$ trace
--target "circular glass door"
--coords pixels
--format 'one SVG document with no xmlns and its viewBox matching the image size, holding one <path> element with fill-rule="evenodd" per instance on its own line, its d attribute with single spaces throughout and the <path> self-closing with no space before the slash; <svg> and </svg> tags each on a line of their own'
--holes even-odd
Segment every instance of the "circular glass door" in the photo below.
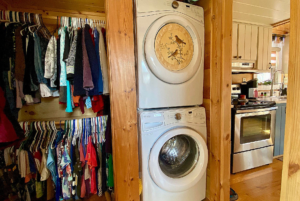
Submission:
<svg viewBox="0 0 300 201">
<path fill-rule="evenodd" d="M 179 135 L 170 139 L 165 143 L 161 149 L 159 156 L 159 164 L 161 169 L 164 174 L 172 178 L 180 178 L 188 174 L 192 170 L 193 170 L 199 159 L 199 149 L 195 141 L 190 137 L 186 135 Z"/>
<path fill-rule="evenodd" d="M 167 15 L 156 20 L 149 29 L 145 37 L 144 48 L 146 61 L 151 72 L 158 78 L 164 82 L 172 84 L 180 84 L 190 80 L 201 66 L 201 62 L 203 59 L 202 42 L 203 38 L 200 38 L 198 33 L 192 23 L 184 17 L 176 15 Z"/>
<path fill-rule="evenodd" d="M 156 37 L 155 42 L 155 50 L 156 56 L 159 61 L 163 67 L 171 71 L 178 71 L 182 70 L 188 66 L 191 61 L 193 57 L 194 50 L 194 46 L 193 41 L 188 31 L 182 26 L 176 23 L 169 23 L 162 27 L 159 31 Z"/>
<path fill-rule="evenodd" d="M 204 175 L 206 171 L 208 156 L 206 143 L 200 134 L 193 130 L 188 128 L 176 128 L 165 133 L 158 139 L 152 148 L 149 159 L 149 172 L 154 182 L 161 188 L 167 191 L 174 192 L 184 191 L 195 185 Z"/>
</svg>

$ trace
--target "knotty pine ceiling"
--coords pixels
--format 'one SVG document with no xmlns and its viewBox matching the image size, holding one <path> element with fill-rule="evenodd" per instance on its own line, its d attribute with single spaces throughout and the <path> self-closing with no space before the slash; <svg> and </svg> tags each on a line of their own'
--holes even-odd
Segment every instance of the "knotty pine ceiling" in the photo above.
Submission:
<svg viewBox="0 0 300 201">
<path fill-rule="evenodd" d="M 89 12 L 104 13 L 105 11 L 105 0 L 3 0 L 13 8 L 17 9 L 15 8 L 37 9 L 40 10 L 68 10 L 77 11 L 78 13 L 85 12 Z"/>
</svg>

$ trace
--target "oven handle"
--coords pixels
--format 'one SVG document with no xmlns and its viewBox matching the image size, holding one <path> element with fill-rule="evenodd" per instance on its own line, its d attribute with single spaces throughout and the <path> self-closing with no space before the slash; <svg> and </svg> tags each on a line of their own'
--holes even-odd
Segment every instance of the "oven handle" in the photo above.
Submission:
<svg viewBox="0 0 300 201">
<path fill-rule="evenodd" d="M 268 108 L 259 109 L 245 110 L 237 110 L 236 112 L 237 114 L 246 113 L 262 112 L 267 111 L 276 110 L 279 108 L 277 107 L 272 107 Z"/>
</svg>

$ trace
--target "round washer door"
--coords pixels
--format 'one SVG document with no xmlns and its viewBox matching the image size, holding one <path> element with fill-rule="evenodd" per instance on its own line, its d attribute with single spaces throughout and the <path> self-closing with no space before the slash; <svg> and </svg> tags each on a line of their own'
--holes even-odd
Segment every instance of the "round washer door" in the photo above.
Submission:
<svg viewBox="0 0 300 201">
<path fill-rule="evenodd" d="M 204 175 L 206 171 L 208 160 L 208 153 L 206 144 L 201 135 L 192 129 L 184 128 L 177 128 L 167 132 L 158 139 L 152 148 L 149 160 L 149 172 L 154 182 L 161 188 L 167 191 L 173 192 L 184 191 L 195 185 Z"/>
<path fill-rule="evenodd" d="M 149 29 L 145 39 L 145 43 L 144 50 L 147 63 L 152 72 L 161 80 L 167 83 L 174 84 L 180 84 L 185 82 L 192 78 L 200 67 L 202 56 L 202 44 L 198 34 L 194 26 L 186 18 L 175 15 L 169 15 L 160 18 L 154 22 Z"/>
</svg>

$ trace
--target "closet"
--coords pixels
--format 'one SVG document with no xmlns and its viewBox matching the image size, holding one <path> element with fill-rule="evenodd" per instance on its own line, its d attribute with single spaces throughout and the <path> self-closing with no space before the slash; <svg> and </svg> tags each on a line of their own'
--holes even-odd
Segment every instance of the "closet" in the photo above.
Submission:
<svg viewBox="0 0 300 201">
<path fill-rule="evenodd" d="M 82 147 L 88 168 L 82 167 L 91 174 L 89 180 L 85 178 L 86 188 L 86 194 L 85 199 L 94 200 L 108 200 L 113 198 L 113 172 L 112 165 L 108 165 L 107 160 L 112 164 L 112 154 L 108 157 L 107 152 L 102 156 L 96 151 L 105 151 L 104 144 L 111 146 L 111 139 L 105 138 L 105 132 L 110 131 L 110 107 L 108 75 L 107 68 L 105 73 L 103 61 L 107 62 L 105 38 L 106 21 L 104 5 L 105 1 L 50 1 L 10 0 L 8 1 L 0 1 L 1 17 L 1 40 L 5 42 L 9 39 L 9 43 L 1 48 L 1 63 L 3 71 L 3 61 L 8 61 L 8 69 L 4 74 L 5 89 L 1 94 L 1 98 L 5 97 L 7 105 L 14 107 L 12 116 L 16 119 L 12 124 L 15 130 L 7 141 L 2 140 L 1 148 L 5 162 L 4 166 L 17 165 L 5 170 L 4 175 L 19 170 L 21 178 L 25 179 L 25 184 L 15 176 L 12 180 L 23 183 L 15 190 L 8 189 L 2 196 L 16 196 L 22 190 L 22 200 L 29 200 L 28 195 L 31 200 L 51 198 L 58 200 L 56 195 L 50 197 L 49 188 L 58 186 L 50 169 L 46 174 L 41 165 L 47 164 L 50 153 L 54 155 L 54 161 L 62 155 L 61 161 L 76 161 L 77 152 Z M 61 182 L 61 188 L 55 189 L 55 195 L 60 191 L 60 197 L 66 199 L 72 197 L 77 198 L 77 190 L 74 184 L 83 183 L 68 170 L 74 168 L 70 165 L 64 166 L 57 164 L 58 172 Z M 81 82 L 89 83 L 85 87 L 81 85 L 80 91 L 76 95 L 76 63 L 87 62 L 91 71 L 88 78 L 84 77 L 84 69 L 81 73 Z M 20 63 L 21 59 L 24 60 L 23 83 L 27 87 L 19 86 L 19 74 L 15 79 L 13 67 Z M 109 181 L 97 176 L 99 171 L 91 167 L 98 167 L 102 159 L 102 173 L 111 175 Z M 82 41 L 81 46 L 86 45 L 86 52 L 78 53 L 80 30 Z M 101 193 L 95 182 L 103 184 L 108 188 Z M 61 77 L 65 69 L 67 77 L 62 81 Z M 24 97 L 17 101 L 18 93 L 23 93 Z M 15 56 L 10 56 L 9 51 L 14 48 Z M 58 140 L 58 133 L 62 134 L 62 139 Z M 11 92 L 13 97 L 8 97 L 7 92 Z M 54 145 L 57 139 L 61 144 Z M 69 74 L 74 77 L 69 81 Z M 76 141 L 76 134 L 81 133 Z M 84 144 L 79 146 L 85 137 Z M 42 179 L 47 175 L 46 182 Z M 89 157 L 95 160 L 89 162 Z M 12 32 L 6 31 L 13 28 Z M 101 55 L 104 49 L 105 55 Z M 19 122 L 19 128 L 15 122 Z M 83 97 L 83 103 L 80 102 Z M 57 65 L 61 65 L 58 69 Z"/>
<path fill-rule="evenodd" d="M 105 2 L 101 0 L 66 0 L 62 1 L 56 0 L 47 0 L 43 1 L 33 0 L 0 0 L 0 10 L 6 10 L 42 14 L 43 22 L 51 33 L 57 29 L 57 16 L 73 17 L 105 21 L 107 33 L 106 37 L 107 45 L 108 71 L 110 94 L 110 105 L 113 157 L 115 201 L 139 200 L 139 170 L 137 120 L 136 95 L 136 83 L 134 47 L 134 0 L 110 0 Z M 207 113 L 208 141 L 210 160 L 208 168 L 207 198 L 217 200 L 227 200 L 229 196 L 229 179 L 230 135 L 230 100 L 229 96 L 230 92 L 231 68 L 231 47 L 232 1 L 203 0 L 198 2 L 198 5 L 203 7 L 205 11 L 205 35 L 205 98 L 204 103 Z M 34 122 L 53 121 L 58 122 L 55 127 L 59 128 L 59 121 L 89 118 L 97 116 L 91 109 L 86 109 L 83 115 L 78 107 L 71 113 L 64 112 L 66 108 L 59 104 L 59 98 L 42 98 L 42 103 L 23 107 L 19 114 L 19 122 Z M 96 195 L 87 200 L 106 200 L 104 196 L 100 197 Z"/>
</svg>

